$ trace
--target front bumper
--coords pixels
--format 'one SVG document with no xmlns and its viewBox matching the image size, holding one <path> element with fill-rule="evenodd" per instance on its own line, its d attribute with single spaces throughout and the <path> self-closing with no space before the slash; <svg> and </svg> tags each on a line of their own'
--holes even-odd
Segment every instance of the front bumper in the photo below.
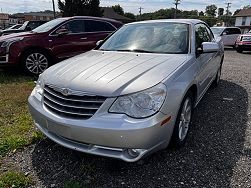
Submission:
<svg viewBox="0 0 251 188">
<path fill-rule="evenodd" d="M 160 112 L 150 118 L 142 119 L 134 119 L 122 114 L 115 114 L 99 112 L 99 111 L 91 118 L 87 120 L 80 120 L 63 118 L 56 115 L 47 110 L 37 98 L 33 94 L 28 98 L 30 112 L 34 120 L 36 126 L 49 138 L 62 146 L 82 152 L 109 157 L 120 159 L 129 162 L 133 162 L 138 160 L 144 156 L 158 150 L 165 148 L 169 142 L 172 134 L 174 123 L 174 118 L 169 122 L 161 126 L 162 121 L 168 116 Z M 137 149 L 138 155 L 134 157 L 128 154 L 128 149 Z"/>
</svg>

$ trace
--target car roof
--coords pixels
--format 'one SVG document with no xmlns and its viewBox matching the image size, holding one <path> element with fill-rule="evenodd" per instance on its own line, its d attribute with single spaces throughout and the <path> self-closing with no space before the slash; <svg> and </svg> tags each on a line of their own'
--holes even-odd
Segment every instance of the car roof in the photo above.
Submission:
<svg viewBox="0 0 251 188">
<path fill-rule="evenodd" d="M 200 23 L 205 23 L 204 21 L 197 19 L 159 19 L 157 20 L 150 20 L 137 22 L 129 23 L 128 25 L 140 23 L 167 23 L 165 22 L 179 23 L 192 24 L 192 25 Z"/>
<path fill-rule="evenodd" d="M 75 16 L 71 17 L 63 17 L 68 20 L 73 19 L 88 19 L 101 20 L 111 22 L 113 22 L 122 23 L 118 21 L 113 19 L 106 18 L 100 17 L 86 16 Z"/>
<path fill-rule="evenodd" d="M 224 29 L 229 28 L 234 28 L 241 29 L 238 27 L 225 27 L 219 26 L 221 27 L 215 26 L 210 28 L 220 28 Z"/>
</svg>

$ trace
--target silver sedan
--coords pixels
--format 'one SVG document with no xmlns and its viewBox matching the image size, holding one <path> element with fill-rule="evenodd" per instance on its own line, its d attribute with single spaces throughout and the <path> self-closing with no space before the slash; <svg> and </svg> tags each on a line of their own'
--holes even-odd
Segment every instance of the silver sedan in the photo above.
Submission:
<svg viewBox="0 0 251 188">
<path fill-rule="evenodd" d="M 98 46 L 93 50 L 64 61 L 51 67 L 41 74 L 34 89 L 29 98 L 29 108 L 35 124 L 48 138 L 65 147 L 87 153 L 120 159 L 129 162 L 134 162 L 158 150 L 166 148 L 171 142 L 174 147 L 180 147 L 184 145 L 187 139 L 190 127 L 193 110 L 211 85 L 215 86 L 219 84 L 224 54 L 223 44 L 216 42 L 210 29 L 207 24 L 199 20 L 157 20 L 132 23 L 125 25 L 104 41 L 98 42 Z"/>
</svg>

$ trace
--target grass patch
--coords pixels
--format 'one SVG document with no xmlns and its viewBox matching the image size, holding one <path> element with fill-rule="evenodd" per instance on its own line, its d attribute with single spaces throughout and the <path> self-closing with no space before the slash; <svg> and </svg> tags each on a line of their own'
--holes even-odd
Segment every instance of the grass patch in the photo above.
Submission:
<svg viewBox="0 0 251 188">
<path fill-rule="evenodd" d="M 32 143 L 33 143 L 42 138 L 41 134 L 36 131 L 33 125 L 31 117 L 28 111 L 27 99 L 31 92 L 34 86 L 33 80 L 36 78 L 18 74 L 12 72 L 0 71 L 0 133 L 0 158 L 4 156 L 8 152 L 15 149 L 19 149 Z"/>
<path fill-rule="evenodd" d="M 9 84 L 24 83 L 28 81 L 32 82 L 37 79 L 35 76 L 28 76 L 21 73 L 19 73 L 15 71 L 11 71 L 1 70 L 0 68 L 0 84 Z"/>
<path fill-rule="evenodd" d="M 31 184 L 31 182 L 30 178 L 26 177 L 23 173 L 13 172 L 7 172 L 0 175 L 0 188 L 8 188 L 13 187 L 18 188 L 29 187 L 27 186 Z"/>
<path fill-rule="evenodd" d="M 68 181 L 64 184 L 64 188 L 80 188 L 81 186 L 79 182 L 73 181 Z"/>
</svg>

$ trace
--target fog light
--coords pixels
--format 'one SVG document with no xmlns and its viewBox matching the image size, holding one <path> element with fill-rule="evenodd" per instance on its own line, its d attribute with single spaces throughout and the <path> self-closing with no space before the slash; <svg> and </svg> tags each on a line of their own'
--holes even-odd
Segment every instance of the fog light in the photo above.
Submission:
<svg viewBox="0 0 251 188">
<path fill-rule="evenodd" d="M 141 151 L 140 149 L 128 149 L 127 151 L 130 156 L 134 158 L 138 157 Z"/>
</svg>

